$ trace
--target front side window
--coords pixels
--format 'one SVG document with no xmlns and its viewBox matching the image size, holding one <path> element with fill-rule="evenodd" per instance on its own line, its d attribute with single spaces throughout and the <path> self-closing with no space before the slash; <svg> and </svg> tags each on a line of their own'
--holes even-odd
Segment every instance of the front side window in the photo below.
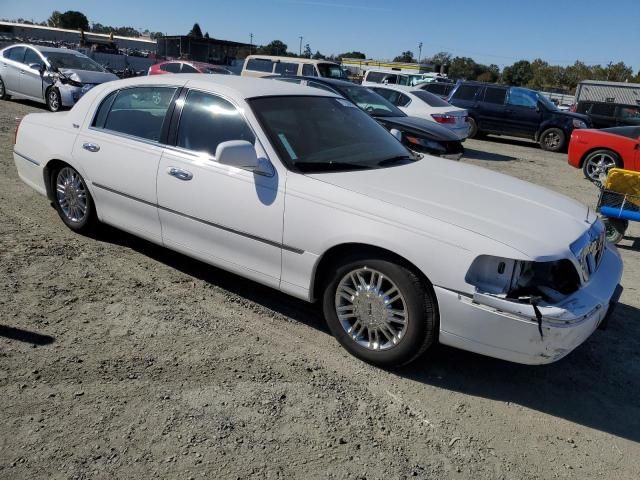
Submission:
<svg viewBox="0 0 640 480">
<path fill-rule="evenodd" d="M 311 64 L 303 64 L 302 73 L 303 76 L 316 76 L 315 69 L 313 65 Z"/>
<path fill-rule="evenodd" d="M 616 108 L 616 104 L 600 103 L 594 103 L 591 109 L 590 114 L 594 115 L 605 116 L 613 117 Z"/>
<path fill-rule="evenodd" d="M 247 61 L 246 70 L 271 73 L 273 70 L 273 62 L 268 59 L 264 59 L 254 58 Z"/>
<path fill-rule="evenodd" d="M 366 81 L 376 83 L 382 83 L 385 74 L 381 72 L 377 72 L 369 71 L 366 76 Z"/>
<path fill-rule="evenodd" d="M 536 108 L 538 101 L 538 97 L 536 93 L 530 90 L 515 87 L 510 88 L 508 104 L 515 106 L 519 106 L 529 108 Z"/>
<path fill-rule="evenodd" d="M 255 144 L 255 138 L 244 118 L 241 111 L 228 101 L 214 95 L 192 90 L 187 95 L 180 118 L 177 137 L 177 146 L 186 149 L 207 154 L 213 157 L 219 144 L 226 141 L 237 140 L 244 140 Z"/>
<path fill-rule="evenodd" d="M 103 129 L 108 130 L 159 142 L 165 117 L 177 88 L 165 87 L 136 87 L 118 91 L 112 102 L 108 112 L 104 118 Z M 102 106 L 94 119 L 95 126 L 101 128 L 97 121 L 103 117 Z M 107 97 L 102 105 L 106 104 L 111 98 Z"/>
<path fill-rule="evenodd" d="M 392 165 L 392 161 L 400 159 L 411 161 L 408 150 L 373 119 L 349 101 L 341 98 L 305 96 L 282 96 L 278 97 L 260 97 L 249 100 L 250 105 L 279 156 L 288 167 L 304 172 L 322 172 L 379 168 Z"/>
<path fill-rule="evenodd" d="M 26 65 L 39 64 L 41 65 L 43 62 L 39 55 L 33 50 L 29 48 L 30 49 L 26 49 L 25 57 L 24 58 L 24 62 Z"/>
<path fill-rule="evenodd" d="M 85 55 L 70 50 L 69 52 L 45 52 L 45 55 L 49 63 L 54 67 L 61 69 L 72 69 L 97 72 L 104 72 L 103 67 Z"/>
<path fill-rule="evenodd" d="M 179 73 L 181 68 L 181 64 L 176 62 L 161 64 L 160 69 L 160 70 L 171 73 Z"/>
<path fill-rule="evenodd" d="M 640 120 L 640 107 L 630 106 L 621 106 L 619 109 L 619 117 L 623 119 L 629 119 Z"/>
<path fill-rule="evenodd" d="M 282 75 L 297 75 L 298 68 L 298 64 L 294 63 L 278 62 L 275 67 L 275 73 Z"/>
<path fill-rule="evenodd" d="M 474 99 L 477 93 L 480 88 L 479 86 L 471 85 L 466 85 L 462 84 L 455 91 L 452 98 L 460 100 L 465 100 L 470 101 Z"/>
<path fill-rule="evenodd" d="M 371 89 L 355 85 L 353 86 L 342 87 L 342 94 L 348 98 L 366 112 L 373 116 L 388 117 L 402 117 L 406 115 L 385 98 Z M 388 89 L 379 89 L 389 91 Z"/>
<path fill-rule="evenodd" d="M 485 90 L 484 101 L 488 103 L 500 105 L 504 105 L 506 97 L 507 90 L 504 88 L 487 87 Z"/>
</svg>

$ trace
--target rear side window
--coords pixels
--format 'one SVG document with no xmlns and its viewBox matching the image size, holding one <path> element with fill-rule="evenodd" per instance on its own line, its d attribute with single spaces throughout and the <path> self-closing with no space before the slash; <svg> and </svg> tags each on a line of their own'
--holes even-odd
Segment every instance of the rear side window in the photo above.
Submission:
<svg viewBox="0 0 640 480">
<path fill-rule="evenodd" d="M 176 90 L 175 88 L 165 87 L 137 87 L 118 91 L 110 106 L 109 110 L 103 121 L 103 129 L 129 135 L 153 141 L 160 141 L 162 127 L 166 114 Z M 98 123 L 103 117 L 102 106 L 107 104 L 108 96 L 101 106 L 95 118 L 96 127 L 100 127 Z"/>
<path fill-rule="evenodd" d="M 409 104 L 411 101 L 410 97 L 398 91 L 385 88 L 373 88 L 374 91 L 383 97 L 396 106 L 403 107 Z"/>
<path fill-rule="evenodd" d="M 180 71 L 180 67 L 181 67 L 180 63 L 177 63 L 173 62 L 175 63 L 170 63 L 162 64 L 160 67 L 161 70 L 164 71 L 171 73 L 179 73 Z"/>
<path fill-rule="evenodd" d="M 450 105 L 449 103 L 432 93 L 422 90 L 415 90 L 411 93 L 431 107 L 449 107 Z"/>
<path fill-rule="evenodd" d="M 577 113 L 584 113 L 582 114 L 589 112 L 590 109 L 593 104 L 588 102 L 579 102 L 577 108 Z"/>
<path fill-rule="evenodd" d="M 485 102 L 495 104 L 503 105 L 505 102 L 507 90 L 503 88 L 488 87 L 485 89 L 484 100 Z"/>
<path fill-rule="evenodd" d="M 589 114 L 596 115 L 613 117 L 615 110 L 616 106 L 615 104 L 601 103 L 594 103 L 591 108 Z"/>
<path fill-rule="evenodd" d="M 105 122 L 112 105 L 112 104 L 116 97 L 118 91 L 114 91 L 107 96 L 101 103 L 95 116 L 92 123 L 92 127 L 100 128 L 104 128 Z"/>
<path fill-rule="evenodd" d="M 40 57 L 34 50 L 30 49 L 26 49 L 26 51 L 24 59 L 24 63 L 27 65 L 38 64 L 42 64 L 44 63 L 42 59 Z"/>
<path fill-rule="evenodd" d="M 182 64 L 182 68 L 181 73 L 199 73 L 197 69 L 192 66 L 188 64 Z"/>
<path fill-rule="evenodd" d="M 369 71 L 366 75 L 366 81 L 377 83 L 382 83 L 383 77 L 384 79 L 385 74 L 381 72 L 377 72 Z"/>
<path fill-rule="evenodd" d="M 302 71 L 302 75 L 305 76 L 317 76 L 315 72 L 315 67 L 311 64 L 303 64 Z"/>
<path fill-rule="evenodd" d="M 11 60 L 22 63 L 24 58 L 25 51 L 25 47 L 16 47 L 11 49 L 10 48 L 8 58 Z"/>
<path fill-rule="evenodd" d="M 421 88 L 426 91 L 430 92 L 437 95 L 443 96 L 447 94 L 446 88 L 445 84 L 431 83 L 421 87 Z"/>
<path fill-rule="evenodd" d="M 177 146 L 190 150 L 206 153 L 214 157 L 217 146 L 223 142 L 233 140 L 245 140 L 255 144 L 255 137 L 241 114 L 236 107 L 227 101 L 217 96 L 196 91 L 189 91 L 180 118 L 177 137 Z"/>
<path fill-rule="evenodd" d="M 452 98 L 462 100 L 474 100 L 475 97 L 480 88 L 479 86 L 471 85 L 466 85 L 462 84 L 455 91 Z"/>
<path fill-rule="evenodd" d="M 290 63 L 281 62 L 277 63 L 276 62 L 275 71 L 276 74 L 287 75 L 297 75 L 298 67 L 298 63 Z"/>
<path fill-rule="evenodd" d="M 273 61 L 266 59 L 259 59 L 255 58 L 247 61 L 246 70 L 249 70 L 263 72 L 267 72 L 271 73 L 273 70 Z"/>
</svg>

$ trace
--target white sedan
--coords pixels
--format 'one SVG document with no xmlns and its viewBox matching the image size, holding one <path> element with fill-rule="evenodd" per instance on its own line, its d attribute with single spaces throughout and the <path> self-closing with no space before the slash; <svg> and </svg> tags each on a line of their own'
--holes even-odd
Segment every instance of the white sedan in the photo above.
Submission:
<svg viewBox="0 0 640 480">
<path fill-rule="evenodd" d="M 438 123 L 450 129 L 457 134 L 462 141 L 468 137 L 470 130 L 470 124 L 468 121 L 468 111 L 452 105 L 438 96 L 417 87 L 413 87 L 393 85 L 368 87 L 385 98 L 401 110 L 408 115 L 421 118 Z"/>
<path fill-rule="evenodd" d="M 349 101 L 314 88 L 258 79 L 220 76 L 179 75 L 135 78 L 95 86 L 69 112 L 28 114 L 18 128 L 13 158 L 22 180 L 51 200 L 64 224 L 80 233 L 102 222 L 308 301 L 320 300 L 331 331 L 347 350 L 359 358 L 384 367 L 409 363 L 436 342 L 520 363 L 541 364 L 561 359 L 588 338 L 603 321 L 617 299 L 623 264 L 614 246 L 605 244 L 603 225 L 592 210 L 561 195 L 488 170 L 435 158 L 415 159 L 390 133 Z"/>
</svg>

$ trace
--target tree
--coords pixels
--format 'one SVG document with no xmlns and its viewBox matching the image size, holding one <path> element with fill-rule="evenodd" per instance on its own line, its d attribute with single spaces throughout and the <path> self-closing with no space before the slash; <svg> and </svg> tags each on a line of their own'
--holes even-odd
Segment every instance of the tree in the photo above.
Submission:
<svg viewBox="0 0 640 480">
<path fill-rule="evenodd" d="M 287 50 L 288 46 L 283 42 L 279 40 L 275 40 L 264 46 L 258 48 L 258 53 L 266 55 L 283 56 L 287 56 Z"/>
<path fill-rule="evenodd" d="M 56 28 L 62 28 L 62 13 L 56 10 L 54 11 L 53 11 L 51 15 L 47 21 L 48 26 Z"/>
<path fill-rule="evenodd" d="M 417 61 L 414 57 L 413 52 L 409 51 L 403 51 L 399 56 L 395 57 L 393 61 L 395 62 L 416 63 Z"/>
<path fill-rule="evenodd" d="M 205 32 L 204 37 L 205 39 L 209 39 L 210 37 L 208 32 Z"/>
<path fill-rule="evenodd" d="M 339 59 L 343 58 L 364 59 L 366 59 L 366 55 L 364 53 L 357 51 L 352 51 L 344 53 L 343 53 L 336 56 L 336 58 L 340 58 Z"/>
<path fill-rule="evenodd" d="M 312 58 L 316 60 L 325 59 L 326 57 L 317 50 L 315 54 L 313 54 Z"/>
<path fill-rule="evenodd" d="M 521 60 L 508 67 L 503 70 L 503 80 L 507 83 L 513 85 L 520 86 L 528 84 L 533 78 L 533 70 L 530 62 L 526 60 Z"/>
<path fill-rule="evenodd" d="M 203 38 L 203 37 L 202 31 L 198 23 L 194 23 L 193 27 L 187 35 L 187 36 L 197 38 Z"/>
<path fill-rule="evenodd" d="M 430 62 L 437 66 L 450 65 L 450 64 L 452 60 L 452 56 L 450 53 L 446 52 L 437 52 L 430 60 Z"/>
<path fill-rule="evenodd" d="M 477 74 L 476 71 L 477 65 L 473 59 L 469 57 L 461 57 L 455 56 L 451 61 L 449 65 L 448 76 L 453 79 L 465 79 L 470 80 L 475 79 Z"/>
<path fill-rule="evenodd" d="M 89 22 L 86 16 L 82 13 L 78 11 L 72 11 L 70 10 L 63 13 L 57 11 L 53 11 L 47 22 L 49 26 L 57 28 L 71 29 L 76 30 L 80 29 L 85 30 L 89 30 Z"/>
<path fill-rule="evenodd" d="M 307 43 L 304 48 L 302 56 L 306 58 L 311 58 L 312 54 L 312 52 L 309 44 Z"/>
</svg>

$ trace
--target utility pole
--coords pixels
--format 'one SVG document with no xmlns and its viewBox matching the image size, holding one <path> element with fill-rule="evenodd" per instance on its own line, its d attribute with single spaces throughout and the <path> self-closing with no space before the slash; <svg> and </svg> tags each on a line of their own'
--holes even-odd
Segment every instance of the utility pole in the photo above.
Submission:
<svg viewBox="0 0 640 480">
<path fill-rule="evenodd" d="M 418 47 L 419 49 L 418 64 L 420 64 L 421 56 L 421 52 L 423 45 L 422 41 L 421 43 L 420 41 Z"/>
<path fill-rule="evenodd" d="M 253 36 L 254 36 L 252 32 L 250 34 L 250 48 L 249 53 L 251 56 L 252 52 Z"/>
<path fill-rule="evenodd" d="M 299 55 L 301 58 L 302 54 L 302 44 L 303 36 L 299 36 L 300 42 L 299 51 Z"/>
</svg>

